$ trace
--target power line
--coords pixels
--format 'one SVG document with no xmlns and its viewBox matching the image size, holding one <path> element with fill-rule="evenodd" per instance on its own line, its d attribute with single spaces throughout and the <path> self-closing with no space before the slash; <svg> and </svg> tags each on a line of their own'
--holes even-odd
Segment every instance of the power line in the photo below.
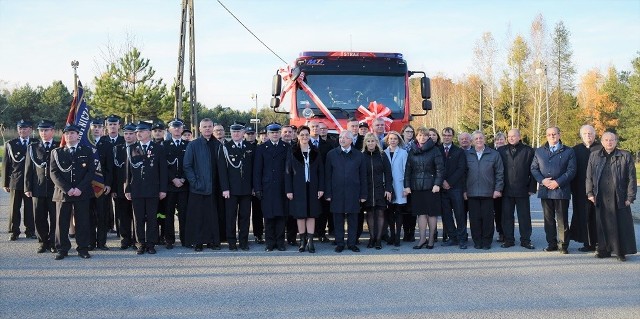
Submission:
<svg viewBox="0 0 640 319">
<path fill-rule="evenodd" d="M 288 63 L 275 52 L 255 34 L 242 22 L 219 0 L 216 1 L 231 15 L 231 16 L 235 18 L 237 22 L 238 22 L 252 35 L 264 46 L 277 57 L 284 63 L 286 64 Z"/>
</svg>

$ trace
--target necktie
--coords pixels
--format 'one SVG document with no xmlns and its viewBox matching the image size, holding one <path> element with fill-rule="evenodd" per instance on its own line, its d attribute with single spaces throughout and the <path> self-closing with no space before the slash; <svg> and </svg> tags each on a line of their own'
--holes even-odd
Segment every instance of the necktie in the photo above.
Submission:
<svg viewBox="0 0 640 319">
<path fill-rule="evenodd" d="M 554 153 L 556 149 L 556 146 L 552 146 L 551 148 L 551 152 Z"/>
<path fill-rule="evenodd" d="M 27 146 L 27 141 L 25 138 L 23 141 L 22 139 L 22 144 L 23 146 Z"/>
<path fill-rule="evenodd" d="M 146 153 L 147 151 L 147 145 L 143 145 L 142 148 L 143 146 L 143 152 Z"/>
<path fill-rule="evenodd" d="M 449 147 L 445 147 L 445 157 L 448 157 L 449 149 Z"/>
<path fill-rule="evenodd" d="M 116 140 L 115 138 L 112 138 L 111 141 L 112 144 L 115 144 Z"/>
<path fill-rule="evenodd" d="M 45 142 L 45 148 L 47 151 L 50 147 L 50 142 Z"/>
<path fill-rule="evenodd" d="M 75 153 L 76 147 L 70 147 L 70 153 L 73 155 Z"/>
<path fill-rule="evenodd" d="M 319 139 L 318 141 L 317 139 L 313 141 L 313 145 L 317 148 L 319 144 Z"/>
</svg>

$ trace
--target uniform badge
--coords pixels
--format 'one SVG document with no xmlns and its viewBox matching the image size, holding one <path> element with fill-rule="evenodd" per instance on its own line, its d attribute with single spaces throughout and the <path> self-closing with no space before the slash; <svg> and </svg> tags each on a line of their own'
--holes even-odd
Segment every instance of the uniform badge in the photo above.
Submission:
<svg viewBox="0 0 640 319">
<path fill-rule="evenodd" d="M 86 167 L 86 163 L 82 163 L 82 167 Z"/>
</svg>

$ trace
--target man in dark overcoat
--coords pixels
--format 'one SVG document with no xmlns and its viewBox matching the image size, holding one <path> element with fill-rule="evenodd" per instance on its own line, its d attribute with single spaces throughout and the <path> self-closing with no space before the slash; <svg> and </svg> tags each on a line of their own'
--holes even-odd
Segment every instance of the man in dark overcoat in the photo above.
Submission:
<svg viewBox="0 0 640 319">
<path fill-rule="evenodd" d="M 48 250 L 55 253 L 55 239 L 56 209 L 53 200 L 54 183 L 51 179 L 50 168 L 49 164 L 50 160 L 50 154 L 53 149 L 59 147 L 59 142 L 53 140 L 54 132 L 54 122 L 46 120 L 42 120 L 37 127 L 42 142 L 29 145 L 26 159 L 24 188 L 26 196 L 32 198 L 33 204 L 36 231 L 39 241 L 39 247 L 36 253 L 42 253 Z"/>
<path fill-rule="evenodd" d="M 577 250 L 584 252 L 595 251 L 597 242 L 597 238 L 595 212 L 595 207 L 593 203 L 587 199 L 586 192 L 586 172 L 589 159 L 591 154 L 602 150 L 602 145 L 596 139 L 596 133 L 594 128 L 589 125 L 585 125 L 580 128 L 580 136 L 583 142 L 573 147 L 576 159 L 576 174 L 571 183 L 572 199 L 573 209 L 570 230 L 572 240 L 583 243 L 583 246 Z"/>
<path fill-rule="evenodd" d="M 329 204 L 334 217 L 334 226 L 336 238 L 336 252 L 341 252 L 345 249 L 344 234 L 344 222 L 346 216 L 348 227 L 348 237 L 347 244 L 348 248 L 354 252 L 360 251 L 356 244 L 357 239 L 358 215 L 361 209 L 359 205 L 367 200 L 367 170 L 364 155 L 352 147 L 353 137 L 351 131 L 344 131 L 340 133 L 339 139 L 340 147 L 331 150 L 327 155 L 325 167 L 325 198 L 332 203 Z"/>
<path fill-rule="evenodd" d="M 104 186 L 102 193 L 97 197 L 92 198 L 90 206 L 92 211 L 91 218 L 91 228 L 90 232 L 91 236 L 90 251 L 94 246 L 98 249 L 103 250 L 110 250 L 106 245 L 107 234 L 110 229 L 109 220 L 109 214 L 111 214 L 111 194 L 110 194 L 113 176 L 111 171 L 113 167 L 113 145 L 110 138 L 104 135 L 104 120 L 98 118 L 93 120 L 91 124 L 91 134 L 93 138 L 92 142 L 95 146 L 99 160 L 99 165 L 96 165 L 96 174 L 100 174 L 103 176 Z"/>
<path fill-rule="evenodd" d="M 113 187 L 111 193 L 114 203 L 118 231 L 121 238 L 120 249 L 123 250 L 133 246 L 135 249 L 135 238 L 133 230 L 133 210 L 131 201 L 125 197 L 125 186 L 127 178 L 127 148 L 136 143 L 136 134 L 135 136 L 136 124 L 129 123 L 123 126 L 123 137 L 124 143 L 115 145 L 113 151 L 114 157 L 113 175 Z"/>
<path fill-rule="evenodd" d="M 514 224 L 514 213 L 517 208 L 517 210 L 520 238 L 520 245 L 525 248 L 530 249 L 536 249 L 531 242 L 532 225 L 531 222 L 530 195 L 536 192 L 536 181 L 531 174 L 531 165 L 535 151 L 530 146 L 526 145 L 521 142 L 521 135 L 519 129 L 511 129 L 507 135 L 508 144 L 497 148 L 500 154 L 504 165 L 504 190 L 502 200 L 502 226 L 504 233 L 504 241 L 501 247 L 508 248 L 515 245 Z"/>
<path fill-rule="evenodd" d="M 121 121 L 121 117 L 114 114 L 110 114 L 105 120 L 105 126 L 106 132 L 105 136 L 108 140 L 112 147 L 112 154 L 113 152 L 113 146 L 120 145 L 125 143 L 124 137 L 120 135 Z M 111 191 L 109 195 L 113 199 L 107 201 L 107 206 L 108 224 L 109 232 L 116 232 L 119 236 L 119 222 L 116 217 L 115 212 L 113 197 L 113 192 L 115 187 L 117 187 L 112 180 Z M 111 175 L 114 176 L 115 167 L 111 166 L 110 169 L 112 171 Z"/>
<path fill-rule="evenodd" d="M 309 143 L 319 150 L 322 160 L 322 165 L 324 166 L 326 162 L 326 155 L 330 151 L 338 146 L 333 139 L 327 137 L 326 139 L 321 137 L 321 128 L 327 128 L 326 123 L 321 123 L 316 120 L 311 120 L 308 125 L 310 129 L 310 139 Z M 330 241 L 327 236 L 327 229 L 330 234 L 334 232 L 333 217 L 330 208 L 330 204 L 323 195 L 320 201 L 322 207 L 322 211 L 320 215 L 316 220 L 315 234 L 321 242 L 328 242 Z"/>
<path fill-rule="evenodd" d="M 23 221 L 25 228 L 25 234 L 27 238 L 36 239 L 32 200 L 25 195 L 24 190 L 24 180 L 25 162 L 27 154 L 27 146 L 38 141 L 30 137 L 33 125 L 31 121 L 21 120 L 17 123 L 17 127 L 19 136 L 11 140 L 5 144 L 5 153 L 3 160 L 2 186 L 4 191 L 10 193 L 9 206 L 9 232 L 11 233 L 10 240 L 17 240 L 20 233 L 21 211 L 22 206 Z"/>
<path fill-rule="evenodd" d="M 55 185 L 53 199 L 56 203 L 56 245 L 57 253 L 54 259 L 59 260 L 66 258 L 71 247 L 69 236 L 69 229 L 72 213 L 75 223 L 75 238 L 77 246 L 76 250 L 81 258 L 91 258 L 88 251 L 90 244 L 90 200 L 94 195 L 91 183 L 94 178 L 95 166 L 92 147 L 79 145 L 79 135 L 81 128 L 75 125 L 67 125 L 63 131 L 64 137 L 67 144 L 52 151 L 50 160 L 51 178 Z"/>
<path fill-rule="evenodd" d="M 288 148 L 280 138 L 281 125 L 277 123 L 271 123 L 266 128 L 269 139 L 257 147 L 254 159 L 253 185 L 257 197 L 261 199 L 261 205 L 265 223 L 265 231 L 266 251 L 272 251 L 276 246 L 279 251 L 286 250 L 284 237 L 285 223 L 285 206 L 286 196 L 284 190 L 284 185 L 285 167 Z"/>
<path fill-rule="evenodd" d="M 445 245 L 459 245 L 460 249 L 466 249 L 468 237 L 467 228 L 467 215 L 464 206 L 464 199 L 463 195 L 465 186 L 466 155 L 461 148 L 453 144 L 453 139 L 455 135 L 454 128 L 447 127 L 442 130 L 443 142 L 439 147 L 443 155 L 443 159 L 445 167 L 444 179 L 441 191 L 442 209 L 443 209 L 442 218 L 443 226 L 450 239 Z"/>
<path fill-rule="evenodd" d="M 264 235 L 264 222 L 260 200 L 254 195 L 251 198 L 251 217 L 252 229 L 254 237 L 255 242 L 259 244 L 263 244 L 264 242 L 263 233 Z M 254 128 L 248 125 L 245 129 L 244 140 L 246 147 L 250 150 L 255 154 L 258 144 L 256 137 L 256 132 Z"/>
</svg>

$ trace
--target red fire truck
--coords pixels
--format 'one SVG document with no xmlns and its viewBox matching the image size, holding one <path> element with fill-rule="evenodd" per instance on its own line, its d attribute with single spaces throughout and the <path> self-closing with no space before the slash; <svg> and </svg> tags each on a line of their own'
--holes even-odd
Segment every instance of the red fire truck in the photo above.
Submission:
<svg viewBox="0 0 640 319">
<path fill-rule="evenodd" d="M 339 133 L 346 128 L 346 123 L 349 118 L 355 118 L 362 122 L 367 122 L 371 127 L 371 122 L 377 118 L 382 118 L 387 124 L 387 130 L 399 130 L 410 121 L 412 116 L 424 116 L 433 107 L 430 100 L 430 80 L 423 71 L 409 71 L 401 53 L 353 52 L 302 52 L 293 65 L 281 68 L 273 78 L 271 107 L 277 112 L 288 113 L 290 117 L 290 125 L 301 126 L 311 119 L 325 122 L 332 133 Z M 411 114 L 409 103 L 409 77 L 415 74 L 422 74 L 421 85 L 422 109 L 426 112 L 419 114 Z M 283 109 L 289 111 L 278 111 Z"/>
</svg>

